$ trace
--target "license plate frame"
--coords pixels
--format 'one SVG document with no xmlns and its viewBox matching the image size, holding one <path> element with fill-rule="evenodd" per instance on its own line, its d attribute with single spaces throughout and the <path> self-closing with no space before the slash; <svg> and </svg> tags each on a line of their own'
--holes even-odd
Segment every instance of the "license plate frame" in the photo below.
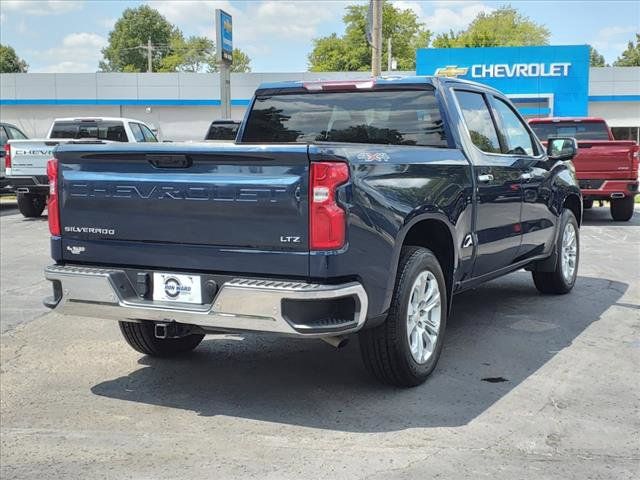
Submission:
<svg viewBox="0 0 640 480">
<path fill-rule="evenodd" d="M 161 301 L 177 303 L 202 304 L 202 299 L 201 276 L 190 274 L 179 274 L 167 272 L 153 272 L 153 284 L 152 297 L 154 301 Z"/>
</svg>

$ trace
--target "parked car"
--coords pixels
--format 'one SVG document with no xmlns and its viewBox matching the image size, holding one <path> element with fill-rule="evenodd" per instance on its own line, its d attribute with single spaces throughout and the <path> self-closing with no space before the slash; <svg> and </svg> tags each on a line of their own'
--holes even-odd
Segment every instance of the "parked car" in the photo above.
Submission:
<svg viewBox="0 0 640 480">
<path fill-rule="evenodd" d="M 53 155 L 53 151 L 58 145 L 69 142 L 98 142 L 157 143 L 157 138 L 149 126 L 140 121 L 126 118 L 93 117 L 89 118 L 63 118 L 55 119 L 45 139 L 9 139 L 5 152 L 6 176 L 8 184 L 16 191 L 19 210 L 26 217 L 39 217 L 44 210 L 49 189 L 46 170 L 46 163 Z"/>
<path fill-rule="evenodd" d="M 632 218 L 634 211 L 634 198 L 638 193 L 638 168 L 640 147 L 633 141 L 616 141 L 610 129 L 604 119 L 591 117 L 569 118 L 539 118 L 529 120 L 530 125 L 543 142 L 550 138 L 569 136 L 578 139 L 578 153 L 573 161 L 576 169 L 576 173 L 582 191 L 584 208 L 592 208 L 594 200 L 608 200 L 610 204 L 610 214 L 615 221 L 627 221 Z"/>
<path fill-rule="evenodd" d="M 205 137 L 205 141 L 232 141 L 236 139 L 236 135 L 240 126 L 240 122 L 232 120 L 214 120 L 211 124 Z"/>
<path fill-rule="evenodd" d="M 8 149 L 8 140 L 13 139 L 26 139 L 28 138 L 19 128 L 12 124 L 0 122 L 0 193 L 10 193 L 9 184 L 5 171 L 6 169 L 5 157 Z"/>
<path fill-rule="evenodd" d="M 432 372 L 440 355 L 453 295 L 524 267 L 532 272 L 536 289 L 549 294 L 565 294 L 575 286 L 579 259 L 579 230 L 582 214 L 580 190 L 570 161 L 578 149 L 573 138 L 554 138 L 546 151 L 506 96 L 484 85 L 447 78 L 411 77 L 363 81 L 265 84 L 257 90 L 235 144 L 61 145 L 48 165 L 50 185 L 49 218 L 54 264 L 46 269 L 46 278 L 53 282 L 53 295 L 44 302 L 58 313 L 117 320 L 125 340 L 138 352 L 165 357 L 193 350 L 208 332 L 268 332 L 304 338 L 319 338 L 340 347 L 348 334 L 358 332 L 364 365 L 381 381 L 401 386 L 419 385 Z"/>
</svg>

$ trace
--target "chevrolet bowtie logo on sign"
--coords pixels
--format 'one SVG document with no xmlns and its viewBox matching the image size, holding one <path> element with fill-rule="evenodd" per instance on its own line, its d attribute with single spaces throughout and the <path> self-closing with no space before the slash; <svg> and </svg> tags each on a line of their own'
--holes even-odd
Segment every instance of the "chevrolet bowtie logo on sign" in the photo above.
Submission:
<svg viewBox="0 0 640 480">
<path fill-rule="evenodd" d="M 455 66 L 449 66 L 437 68 L 435 72 L 435 76 L 454 77 L 462 76 L 466 75 L 469 69 L 465 67 L 459 67 Z"/>
</svg>

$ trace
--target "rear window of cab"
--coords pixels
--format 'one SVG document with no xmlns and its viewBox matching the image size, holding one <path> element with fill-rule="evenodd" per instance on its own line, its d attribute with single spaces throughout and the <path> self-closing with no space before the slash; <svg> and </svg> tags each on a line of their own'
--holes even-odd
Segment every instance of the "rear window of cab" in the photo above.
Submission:
<svg viewBox="0 0 640 480">
<path fill-rule="evenodd" d="M 421 90 L 392 90 L 300 93 L 257 96 L 246 123 L 242 141 L 262 143 L 287 142 L 305 143 L 318 142 L 339 142 L 425 146 L 445 148 L 449 146 L 434 89 Z"/>
</svg>

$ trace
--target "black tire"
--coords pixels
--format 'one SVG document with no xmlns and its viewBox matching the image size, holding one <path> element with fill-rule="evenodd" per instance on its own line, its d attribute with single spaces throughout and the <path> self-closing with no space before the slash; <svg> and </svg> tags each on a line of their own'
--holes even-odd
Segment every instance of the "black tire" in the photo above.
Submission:
<svg viewBox="0 0 640 480">
<path fill-rule="evenodd" d="M 610 212 L 612 217 L 614 221 L 629 221 L 632 217 L 634 213 L 634 196 L 628 196 L 623 198 L 617 199 L 612 199 L 610 202 Z"/>
<path fill-rule="evenodd" d="M 562 214 L 560 224 L 560 231 L 556 245 L 556 263 L 554 271 L 550 272 L 533 271 L 532 274 L 534 283 L 536 287 L 541 293 L 548 294 L 565 294 L 571 291 L 576 281 L 579 264 L 580 252 L 580 240 L 578 223 L 573 213 L 569 210 L 565 209 Z M 562 248 L 568 222 L 572 224 L 575 230 L 576 248 L 575 267 L 571 278 L 565 278 L 562 265 Z"/>
<path fill-rule="evenodd" d="M 583 199 L 583 209 L 590 209 L 592 208 L 594 203 L 593 199 Z"/>
<path fill-rule="evenodd" d="M 426 248 L 414 247 L 403 247 L 399 263 L 394 292 L 388 317 L 384 323 L 376 327 L 360 331 L 359 341 L 362 358 L 368 371 L 381 382 L 401 387 L 410 387 L 422 384 L 435 368 L 442 349 L 448 309 L 446 283 L 440 264 L 434 254 Z M 440 294 L 440 322 L 436 342 L 430 357 L 422 364 L 418 363 L 411 354 L 407 318 L 413 285 L 419 274 L 425 271 L 431 272 L 436 279 Z"/>
<path fill-rule="evenodd" d="M 17 193 L 17 202 L 19 210 L 24 217 L 33 218 L 41 216 L 46 206 L 46 197 L 47 196 L 29 193 Z"/>
<path fill-rule="evenodd" d="M 170 357 L 193 350 L 199 345 L 204 337 L 202 334 L 192 334 L 184 337 L 176 338 L 160 339 L 154 336 L 154 323 L 149 321 L 138 322 L 130 322 L 120 321 L 119 324 L 122 334 L 127 342 L 134 350 L 147 355 L 159 357 Z"/>
</svg>

